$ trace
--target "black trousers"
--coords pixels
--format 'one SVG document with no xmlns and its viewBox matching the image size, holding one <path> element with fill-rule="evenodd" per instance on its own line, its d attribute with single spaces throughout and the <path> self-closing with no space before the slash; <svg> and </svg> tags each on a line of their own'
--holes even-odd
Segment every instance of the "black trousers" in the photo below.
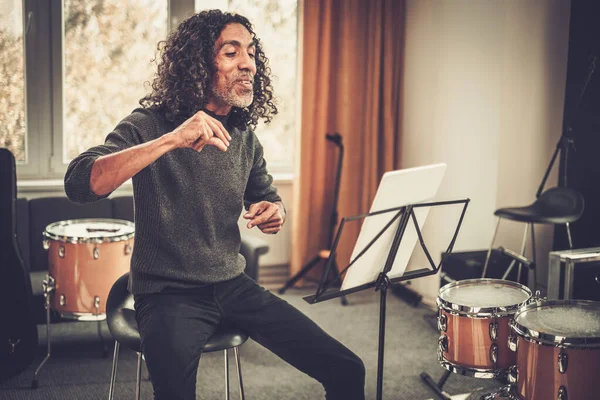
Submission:
<svg viewBox="0 0 600 400">
<path fill-rule="evenodd" d="M 299 370 L 319 381 L 324 386 L 327 400 L 364 400 L 365 369 L 363 363 L 355 354 L 329 335 L 310 319 L 286 302 L 263 288 L 243 274 L 231 280 L 194 289 L 172 290 L 135 296 L 136 317 L 142 340 L 142 349 L 153 386 L 155 399 L 184 400 L 195 400 L 197 370 L 202 351 L 206 342 L 220 324 L 238 327 L 244 331 L 255 341 L 262 345 Z"/>
</svg>

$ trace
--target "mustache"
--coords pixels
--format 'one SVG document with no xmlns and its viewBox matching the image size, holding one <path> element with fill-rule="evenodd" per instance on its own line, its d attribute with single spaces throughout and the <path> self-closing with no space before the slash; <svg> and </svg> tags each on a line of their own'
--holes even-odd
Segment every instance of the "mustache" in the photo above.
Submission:
<svg viewBox="0 0 600 400">
<path fill-rule="evenodd" d="M 247 80 L 251 82 L 252 84 L 254 81 L 254 76 L 251 74 L 244 74 L 234 77 L 233 81 L 245 81 Z"/>
</svg>

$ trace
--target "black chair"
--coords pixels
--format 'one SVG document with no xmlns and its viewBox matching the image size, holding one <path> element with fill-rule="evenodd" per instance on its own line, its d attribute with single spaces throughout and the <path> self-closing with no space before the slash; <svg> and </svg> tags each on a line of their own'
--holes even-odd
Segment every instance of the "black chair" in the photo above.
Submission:
<svg viewBox="0 0 600 400">
<path fill-rule="evenodd" d="M 494 235 L 486 256 L 482 277 L 486 276 L 489 261 L 501 218 L 525 223 L 525 227 L 520 255 L 503 248 L 499 249 L 514 258 L 504 275 L 503 280 L 510 272 L 518 260 L 519 262 L 517 281 L 521 281 L 521 266 L 529 261 L 524 258 L 526 249 L 528 228 L 531 227 L 532 256 L 533 261 L 529 265 L 533 273 L 533 284 L 529 282 L 529 287 L 535 290 L 537 277 L 536 270 L 536 258 L 534 224 L 539 223 L 560 225 L 565 224 L 570 250 L 573 246 L 569 223 L 577 221 L 582 215 L 584 208 L 584 199 L 581 194 L 567 187 L 555 187 L 544 192 L 530 205 L 522 207 L 501 208 L 494 212 L 498 219 Z"/>
<path fill-rule="evenodd" d="M 113 400 L 120 344 L 138 353 L 136 384 L 136 399 L 140 400 L 141 370 L 142 364 L 141 341 L 135 316 L 133 295 L 127 289 L 129 273 L 126 273 L 116 281 L 112 287 L 107 300 L 107 322 L 109 329 L 115 340 L 115 344 L 109 392 L 109 400 Z M 204 348 L 204 352 L 224 351 L 225 359 L 225 377 L 226 399 L 230 399 L 229 384 L 228 350 L 233 348 L 236 361 L 239 381 L 240 399 L 245 400 L 244 393 L 239 352 L 238 347 L 245 343 L 248 338 L 242 331 L 230 328 L 217 331 L 209 340 Z"/>
</svg>

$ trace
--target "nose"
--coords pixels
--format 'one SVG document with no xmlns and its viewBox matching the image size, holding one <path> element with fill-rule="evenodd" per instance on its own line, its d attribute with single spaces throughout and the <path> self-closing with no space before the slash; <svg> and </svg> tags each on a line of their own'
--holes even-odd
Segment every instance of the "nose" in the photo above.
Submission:
<svg viewBox="0 0 600 400">
<path fill-rule="evenodd" d="M 250 71 L 252 75 L 256 75 L 256 66 L 255 59 L 250 57 L 250 55 L 247 51 L 243 51 L 238 66 L 239 69 L 244 70 Z"/>
</svg>

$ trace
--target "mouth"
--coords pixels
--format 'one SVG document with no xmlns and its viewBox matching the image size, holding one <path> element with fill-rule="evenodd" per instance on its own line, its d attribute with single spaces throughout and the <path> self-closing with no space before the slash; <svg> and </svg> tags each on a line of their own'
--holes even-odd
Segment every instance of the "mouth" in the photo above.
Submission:
<svg viewBox="0 0 600 400">
<path fill-rule="evenodd" d="M 235 83 L 240 85 L 244 87 L 246 89 L 252 89 L 253 83 L 253 81 L 252 80 L 244 79 L 239 79 L 241 80 L 236 80 Z"/>
</svg>

